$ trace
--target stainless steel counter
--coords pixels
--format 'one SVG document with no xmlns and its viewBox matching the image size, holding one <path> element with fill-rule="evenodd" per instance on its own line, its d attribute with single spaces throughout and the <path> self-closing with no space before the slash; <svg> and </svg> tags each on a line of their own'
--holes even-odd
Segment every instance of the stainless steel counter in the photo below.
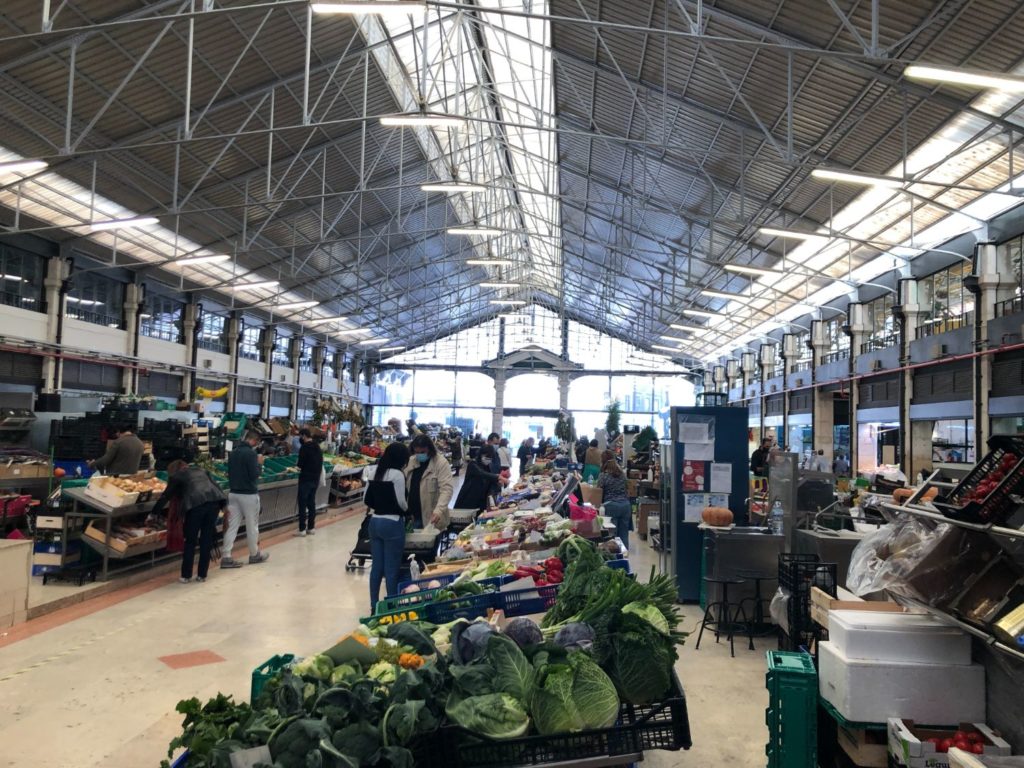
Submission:
<svg viewBox="0 0 1024 768">
<path fill-rule="evenodd" d="M 768 600 L 777 588 L 778 556 L 783 550 L 784 537 L 763 532 L 765 529 L 749 527 L 738 527 L 727 531 L 710 529 L 704 531 L 704 575 L 720 578 L 745 578 L 739 574 L 746 572 L 755 572 L 772 578 L 761 582 L 761 597 Z M 735 603 L 746 597 L 755 597 L 755 582 L 748 578 L 743 585 L 729 587 L 730 602 Z M 708 582 L 705 586 L 706 603 L 720 599 L 722 587 Z"/>
</svg>

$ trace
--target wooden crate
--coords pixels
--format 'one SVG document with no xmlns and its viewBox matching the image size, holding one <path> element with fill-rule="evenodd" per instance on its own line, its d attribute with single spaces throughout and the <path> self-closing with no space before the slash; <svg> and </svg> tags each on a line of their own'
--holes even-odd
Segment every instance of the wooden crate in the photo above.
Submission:
<svg viewBox="0 0 1024 768">
<path fill-rule="evenodd" d="M 817 587 L 812 587 L 811 596 L 811 617 L 814 622 L 827 629 L 828 625 L 828 615 L 830 610 L 846 610 L 907 613 L 907 609 L 894 602 L 854 600 L 842 600 L 833 598 L 827 593 Z"/>
</svg>

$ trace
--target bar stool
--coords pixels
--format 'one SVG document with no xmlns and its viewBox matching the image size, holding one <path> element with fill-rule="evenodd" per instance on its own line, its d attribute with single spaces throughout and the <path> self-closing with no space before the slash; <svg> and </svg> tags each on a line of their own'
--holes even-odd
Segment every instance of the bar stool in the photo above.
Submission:
<svg viewBox="0 0 1024 768">
<path fill-rule="evenodd" d="M 708 584 L 719 584 L 722 590 L 721 599 L 708 604 L 701 625 L 696 644 L 695 650 L 699 650 L 701 640 L 703 632 L 706 627 L 714 627 L 716 644 L 719 640 L 721 631 L 725 629 L 730 645 L 730 654 L 734 658 L 734 632 L 738 629 L 746 628 L 749 644 L 749 650 L 754 650 L 751 628 L 741 602 L 734 605 L 730 602 L 728 592 L 730 585 L 737 586 L 744 584 L 745 580 L 741 578 L 725 578 L 705 576 L 704 581 Z M 715 610 L 717 606 L 717 618 L 715 618 Z"/>
<path fill-rule="evenodd" d="M 754 582 L 754 596 L 743 598 L 740 602 L 741 606 L 749 602 L 753 603 L 750 616 L 751 620 L 751 635 L 762 637 L 773 633 L 774 629 L 770 621 L 766 621 L 766 615 L 763 607 L 766 602 L 770 602 L 770 598 L 764 598 L 761 588 L 761 581 L 777 581 L 778 575 L 774 574 L 752 571 L 741 570 L 737 572 L 737 576 Z M 767 631 L 763 628 L 767 626 Z"/>
</svg>

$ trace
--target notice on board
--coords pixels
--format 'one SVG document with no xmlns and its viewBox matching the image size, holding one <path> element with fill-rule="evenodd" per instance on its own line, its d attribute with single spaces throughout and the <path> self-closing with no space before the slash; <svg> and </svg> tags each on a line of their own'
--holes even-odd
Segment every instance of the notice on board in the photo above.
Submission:
<svg viewBox="0 0 1024 768">
<path fill-rule="evenodd" d="M 682 488 L 683 492 L 696 492 L 705 490 L 706 475 L 706 463 L 702 461 L 683 460 L 683 465 L 681 479 Z"/>
<path fill-rule="evenodd" d="M 703 509 L 707 506 L 707 498 L 706 494 L 700 493 L 688 493 L 684 495 L 684 522 L 701 522 Z"/>
<path fill-rule="evenodd" d="M 685 443 L 683 449 L 683 454 L 686 459 L 697 461 L 714 461 L 714 456 L 715 442 L 708 442 L 706 443 Z"/>
<path fill-rule="evenodd" d="M 732 478 L 732 463 L 711 463 L 710 468 L 710 492 L 727 493 L 731 492 Z"/>
<path fill-rule="evenodd" d="M 705 422 L 680 421 L 677 441 L 685 443 L 707 443 L 711 441 L 709 430 L 709 424 Z"/>
</svg>

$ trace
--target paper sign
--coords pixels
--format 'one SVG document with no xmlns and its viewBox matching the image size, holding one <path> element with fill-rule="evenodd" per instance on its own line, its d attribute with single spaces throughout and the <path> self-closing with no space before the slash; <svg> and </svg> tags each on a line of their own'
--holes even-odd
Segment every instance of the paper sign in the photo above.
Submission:
<svg viewBox="0 0 1024 768">
<path fill-rule="evenodd" d="M 688 443 L 704 443 L 709 442 L 709 425 L 705 422 L 680 422 L 678 436 L 679 442 Z"/>
<path fill-rule="evenodd" d="M 701 522 L 703 509 L 707 506 L 707 496 L 702 493 L 690 493 L 684 495 L 684 522 Z"/>
<path fill-rule="evenodd" d="M 714 461 L 715 442 L 709 442 L 707 443 L 685 443 L 683 448 L 685 458 L 696 461 Z"/>
<path fill-rule="evenodd" d="M 700 491 L 704 491 L 706 479 L 706 463 L 702 461 L 696 461 L 684 460 L 683 466 L 681 479 L 682 487 L 683 492 Z"/>
<path fill-rule="evenodd" d="M 732 467 L 731 463 L 712 463 L 710 466 L 710 492 L 727 493 L 731 491 L 732 477 L 731 479 Z"/>
<path fill-rule="evenodd" d="M 729 508 L 729 494 L 720 494 L 712 493 L 707 495 L 707 500 L 708 506 L 717 506 L 725 508 Z"/>
</svg>

